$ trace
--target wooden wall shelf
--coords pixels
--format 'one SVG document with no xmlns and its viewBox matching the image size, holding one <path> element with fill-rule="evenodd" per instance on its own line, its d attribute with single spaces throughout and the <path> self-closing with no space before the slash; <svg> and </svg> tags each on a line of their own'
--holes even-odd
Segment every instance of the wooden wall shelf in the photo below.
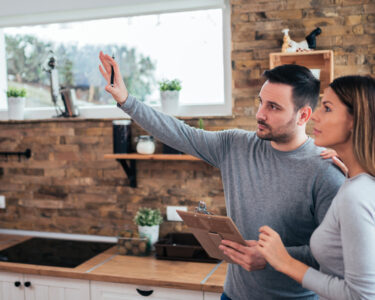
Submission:
<svg viewBox="0 0 375 300">
<path fill-rule="evenodd" d="M 334 78 L 334 55 L 332 50 L 316 50 L 318 51 L 283 53 L 270 53 L 270 69 L 280 65 L 289 64 L 296 64 L 304 66 L 310 69 L 320 69 L 320 79 L 321 83 L 320 88 L 320 94 L 323 94 L 325 88 L 327 88 L 330 82 L 332 82 Z"/>
<path fill-rule="evenodd" d="M 116 159 L 121 165 L 127 175 L 130 182 L 130 186 L 134 188 L 137 187 L 136 176 L 136 160 L 155 160 L 162 161 L 160 160 L 179 161 L 203 161 L 196 157 L 190 155 L 182 154 L 157 154 L 147 155 L 135 153 L 127 153 L 125 154 L 105 154 L 103 158 L 110 159 Z M 129 161 L 129 166 L 127 161 Z"/>
<path fill-rule="evenodd" d="M 198 161 L 202 159 L 197 158 L 197 157 L 185 154 L 153 154 L 149 155 L 143 154 L 133 153 L 129 153 L 127 154 L 106 154 L 105 153 L 104 158 L 111 159 L 117 159 L 148 160 L 169 160 L 190 161 Z"/>
</svg>

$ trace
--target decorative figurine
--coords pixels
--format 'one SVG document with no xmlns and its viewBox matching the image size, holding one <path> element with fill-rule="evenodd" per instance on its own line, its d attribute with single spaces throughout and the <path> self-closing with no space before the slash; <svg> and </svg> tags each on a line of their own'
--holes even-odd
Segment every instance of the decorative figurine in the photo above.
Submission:
<svg viewBox="0 0 375 300">
<path fill-rule="evenodd" d="M 310 51 L 315 49 L 316 47 L 316 36 L 320 34 L 323 31 L 318 27 L 312 31 L 304 40 L 300 42 L 296 42 L 292 40 L 291 39 L 289 35 L 289 29 L 283 29 L 282 32 L 284 33 L 282 49 L 280 50 L 283 52 L 295 52 Z"/>
</svg>

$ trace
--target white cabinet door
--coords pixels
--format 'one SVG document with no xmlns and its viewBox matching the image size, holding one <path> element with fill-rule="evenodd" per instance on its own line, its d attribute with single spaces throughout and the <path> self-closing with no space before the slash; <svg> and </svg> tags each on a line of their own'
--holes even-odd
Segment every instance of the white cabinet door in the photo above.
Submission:
<svg viewBox="0 0 375 300">
<path fill-rule="evenodd" d="M 204 292 L 204 300 L 220 300 L 221 296 L 221 293 L 220 293 Z"/>
<path fill-rule="evenodd" d="M 24 292 L 23 279 L 23 275 L 18 273 L 4 272 L 0 272 L 0 300 L 24 300 Z"/>
<path fill-rule="evenodd" d="M 29 275 L 25 274 L 24 277 L 25 300 L 90 300 L 90 292 L 89 287 L 90 285 L 88 280 L 82 280 L 45 276 Z M 26 286 L 29 281 L 30 285 L 31 286 L 27 287 Z"/>
<path fill-rule="evenodd" d="M 196 291 L 177 289 L 168 288 L 152 287 L 140 286 L 128 284 L 112 283 L 106 282 L 90 281 L 91 289 L 91 300 L 161 300 L 203 300 L 203 293 L 200 291 Z"/>
</svg>

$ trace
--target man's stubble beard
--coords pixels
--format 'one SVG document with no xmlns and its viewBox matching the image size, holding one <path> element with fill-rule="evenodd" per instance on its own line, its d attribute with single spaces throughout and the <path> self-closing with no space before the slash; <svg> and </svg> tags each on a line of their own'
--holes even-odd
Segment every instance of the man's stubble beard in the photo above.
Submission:
<svg viewBox="0 0 375 300">
<path fill-rule="evenodd" d="M 294 116 L 283 126 L 275 130 L 268 125 L 269 124 L 262 122 L 264 121 L 257 121 L 257 123 L 262 125 L 266 127 L 266 130 L 268 130 L 268 133 L 264 133 L 258 130 L 256 132 L 257 135 L 260 139 L 272 141 L 276 143 L 280 143 L 284 144 L 290 142 L 293 138 L 295 134 L 295 126 L 296 116 Z"/>
</svg>

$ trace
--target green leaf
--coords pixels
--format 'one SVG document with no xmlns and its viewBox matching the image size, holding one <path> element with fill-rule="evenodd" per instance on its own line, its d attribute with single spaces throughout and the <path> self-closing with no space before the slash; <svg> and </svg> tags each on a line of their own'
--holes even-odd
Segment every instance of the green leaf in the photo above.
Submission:
<svg viewBox="0 0 375 300">
<path fill-rule="evenodd" d="M 137 213 L 134 219 L 135 224 L 142 226 L 150 226 L 159 225 L 163 222 L 163 218 L 159 209 L 141 208 L 140 208 Z"/>
<path fill-rule="evenodd" d="M 181 81 L 177 79 L 169 80 L 165 79 L 159 82 L 160 90 L 161 91 L 180 91 L 182 87 L 181 86 Z"/>
<path fill-rule="evenodd" d="M 10 98 L 8 97 L 13 97 L 18 98 L 16 97 L 21 97 L 21 98 L 26 96 L 26 90 L 24 88 L 20 88 L 20 89 L 14 87 L 10 87 L 7 91 L 7 97 Z"/>
</svg>

